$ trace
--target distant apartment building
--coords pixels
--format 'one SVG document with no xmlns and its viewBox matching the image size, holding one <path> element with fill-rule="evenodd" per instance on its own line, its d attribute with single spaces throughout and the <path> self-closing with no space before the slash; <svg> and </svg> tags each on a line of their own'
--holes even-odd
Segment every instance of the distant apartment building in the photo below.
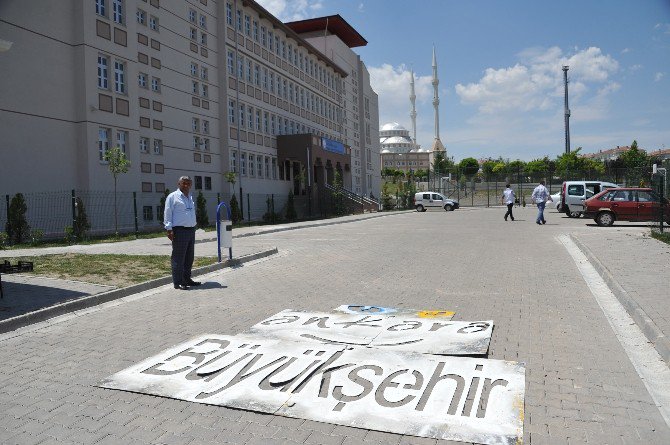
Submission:
<svg viewBox="0 0 670 445">
<path fill-rule="evenodd" d="M 597 160 L 602 161 L 609 161 L 616 160 L 621 154 L 630 149 L 630 146 L 617 146 L 611 149 L 601 150 L 595 153 L 586 153 L 582 155 L 585 158 Z M 639 150 L 645 151 L 641 149 Z"/>
<path fill-rule="evenodd" d="M 237 173 L 236 192 L 285 194 L 294 187 L 301 171 L 325 169 L 340 170 L 346 187 L 360 194 L 379 194 L 378 105 L 364 64 L 345 41 L 347 34 L 359 34 L 339 17 L 337 29 L 321 29 L 321 37 L 302 35 L 293 24 L 284 24 L 253 0 L 69 0 L 38 2 L 6 0 L 0 2 L 0 38 L 14 43 L 9 51 L 0 52 L 0 152 L 0 190 L 5 194 L 66 190 L 111 190 L 114 184 L 103 155 L 112 147 L 120 147 L 132 163 L 129 173 L 120 176 L 118 190 L 141 192 L 142 207 L 154 205 L 167 187 L 173 191 L 179 175 L 193 176 L 195 191 L 232 193 L 224 174 Z M 309 137 L 310 157 L 296 159 L 294 143 L 305 138 L 281 138 L 289 134 Z M 319 176 L 327 182 L 333 174 Z"/>
</svg>

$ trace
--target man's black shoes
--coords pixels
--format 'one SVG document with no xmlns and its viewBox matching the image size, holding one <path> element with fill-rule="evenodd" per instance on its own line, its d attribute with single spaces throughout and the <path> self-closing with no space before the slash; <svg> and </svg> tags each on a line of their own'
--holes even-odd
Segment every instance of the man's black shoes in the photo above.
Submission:
<svg viewBox="0 0 670 445">
<path fill-rule="evenodd" d="M 201 282 L 195 281 L 189 279 L 186 283 L 189 286 L 198 286 L 202 284 Z"/>
<path fill-rule="evenodd" d="M 189 288 L 185 285 L 179 284 L 180 285 L 175 284 L 174 287 L 176 289 L 182 290 L 186 290 Z"/>
</svg>

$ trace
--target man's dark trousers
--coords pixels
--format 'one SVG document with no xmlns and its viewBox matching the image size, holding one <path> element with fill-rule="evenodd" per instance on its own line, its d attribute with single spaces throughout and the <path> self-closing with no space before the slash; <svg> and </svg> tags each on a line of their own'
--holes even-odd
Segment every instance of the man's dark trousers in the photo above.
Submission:
<svg viewBox="0 0 670 445">
<path fill-rule="evenodd" d="M 512 218 L 513 221 L 514 219 L 514 217 L 512 211 L 514 203 L 509 203 L 511 204 L 507 204 L 507 211 L 504 218 L 505 220 L 509 217 L 508 216 Z"/>
<path fill-rule="evenodd" d="M 191 271 L 194 259 L 195 227 L 190 227 L 174 226 L 173 231 L 172 252 L 171 261 L 173 285 L 186 285 L 191 279 Z"/>
</svg>

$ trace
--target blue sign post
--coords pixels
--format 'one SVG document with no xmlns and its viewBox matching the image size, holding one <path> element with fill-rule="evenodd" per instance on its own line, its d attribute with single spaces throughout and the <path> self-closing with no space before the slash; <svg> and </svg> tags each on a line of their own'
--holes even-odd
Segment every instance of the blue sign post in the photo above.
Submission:
<svg viewBox="0 0 670 445">
<path fill-rule="evenodd" d="M 230 207 L 225 202 L 221 202 L 217 207 L 217 219 L 216 223 L 217 233 L 218 262 L 222 262 L 221 247 L 228 247 L 229 251 L 229 259 L 232 260 L 232 220 Z M 223 221 L 225 224 L 223 234 L 221 232 L 221 227 L 222 223 L 221 218 L 221 207 L 224 206 L 227 212 L 227 218 L 229 219 Z"/>
</svg>

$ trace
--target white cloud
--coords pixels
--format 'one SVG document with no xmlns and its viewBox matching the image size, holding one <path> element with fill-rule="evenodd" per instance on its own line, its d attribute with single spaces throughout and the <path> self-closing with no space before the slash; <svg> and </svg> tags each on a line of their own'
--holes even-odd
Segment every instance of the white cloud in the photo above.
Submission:
<svg viewBox="0 0 670 445">
<path fill-rule="evenodd" d="M 364 3 L 361 2 L 358 6 L 357 10 L 359 11 L 357 12 L 364 13 L 365 11 L 365 7 Z"/>
<path fill-rule="evenodd" d="M 665 73 L 661 72 L 657 72 L 656 74 L 655 72 L 654 81 L 656 82 L 660 81 L 665 75 Z"/>
<path fill-rule="evenodd" d="M 588 92 L 591 86 L 607 85 L 611 75 L 618 71 L 618 62 L 608 55 L 604 55 L 599 48 L 593 47 L 577 51 L 571 55 L 564 55 L 559 47 L 545 48 L 529 48 L 519 54 L 520 62 L 511 67 L 501 68 L 487 68 L 479 81 L 466 84 L 457 84 L 455 90 L 463 104 L 476 106 L 480 113 L 494 113 L 506 110 L 513 110 L 525 112 L 535 110 L 543 111 L 551 109 L 558 105 L 563 94 L 563 77 L 562 66 L 566 65 L 570 67 L 568 73 L 570 81 L 569 89 L 571 99 L 577 100 Z M 601 91 L 602 95 L 615 91 L 612 87 Z"/>
<path fill-rule="evenodd" d="M 630 66 L 629 70 L 632 71 L 637 71 L 641 69 L 642 69 L 643 66 L 640 64 L 636 64 L 631 66 Z"/>
<path fill-rule="evenodd" d="M 323 7 L 323 3 L 322 0 L 257 0 L 258 3 L 280 20 L 286 22 L 302 20 L 315 16 Z"/>
<path fill-rule="evenodd" d="M 409 114 L 411 110 L 411 105 L 409 97 L 411 76 L 409 68 L 403 64 L 395 67 L 389 64 L 384 64 L 379 67 L 367 67 L 370 74 L 370 82 L 373 89 L 379 96 L 379 102 L 380 124 L 400 120 L 400 123 L 408 128 L 410 123 Z M 421 104 L 432 101 L 432 93 L 431 76 L 422 76 L 415 74 L 415 93 L 417 97 L 417 108 Z"/>
<path fill-rule="evenodd" d="M 631 51 L 630 48 L 625 48 L 620 52 L 623 54 L 625 54 Z"/>
</svg>

